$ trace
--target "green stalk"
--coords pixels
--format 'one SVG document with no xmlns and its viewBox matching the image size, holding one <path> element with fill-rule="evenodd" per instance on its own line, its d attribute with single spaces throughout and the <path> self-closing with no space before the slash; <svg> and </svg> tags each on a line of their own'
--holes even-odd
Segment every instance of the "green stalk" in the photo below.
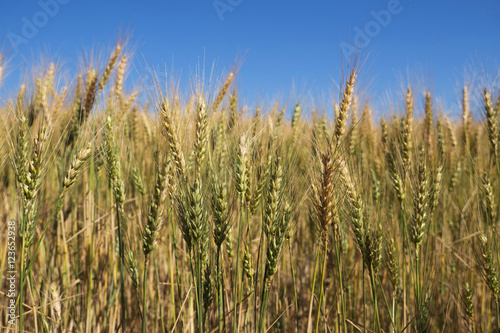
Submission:
<svg viewBox="0 0 500 333">
<path fill-rule="evenodd" d="M 80 242 L 78 241 L 78 237 L 74 237 L 74 249 L 73 256 L 76 256 L 79 252 L 80 254 Z M 68 268 L 67 267 L 67 271 L 68 285 L 70 280 L 69 255 L 69 251 L 66 251 L 67 255 L 66 256 Z M 80 269 L 78 260 L 76 260 L 74 266 L 75 272 L 75 276 L 78 276 Z M 79 234 L 80 230 L 79 231 L 78 223 L 77 219 L 75 219 L 74 224 L 75 234 Z M 80 294 L 81 290 L 81 284 L 77 284 L 77 294 Z M 80 314 L 79 319 L 81 323 L 83 313 L 81 311 Z M 70 305 L 72 301 L 73 300 L 70 300 Z"/>
<path fill-rule="evenodd" d="M 25 276 L 24 271 L 25 259 L 24 261 L 25 255 L 25 243 L 24 236 L 23 237 L 22 244 L 21 265 L 20 277 L 21 281 L 19 296 L 18 300 L 19 308 L 19 332 L 22 333 L 24 332 L 23 327 L 23 309 L 24 295 L 23 291 L 24 287 L 24 282 Z M 24 226 L 23 225 L 23 230 L 24 230 Z"/>
<path fill-rule="evenodd" d="M 199 333 L 204 333 L 204 326 L 203 303 L 203 278 L 202 274 L 203 272 L 201 258 L 201 251 L 202 251 L 200 242 L 198 241 L 196 252 L 195 264 L 196 276 L 197 301 L 197 307 L 198 325 Z M 195 179 L 202 179 L 199 176 L 199 167 L 198 160 L 196 160 L 194 176 Z"/>
<path fill-rule="evenodd" d="M 498 296 L 495 300 L 496 306 L 496 313 L 497 329 L 499 333 L 500 331 L 500 312 L 499 301 Z"/>
<path fill-rule="evenodd" d="M 107 331 L 109 322 L 109 315 L 112 303 L 113 303 L 116 296 L 117 291 L 114 290 L 114 283 L 111 283 L 110 289 L 106 300 L 108 305 L 106 308 L 104 323 L 104 330 Z M 112 253 L 111 259 L 108 263 L 108 268 L 111 274 L 110 281 L 114 282 L 114 278 L 115 274 L 114 265 L 116 258 L 114 251 Z M 106 191 L 104 196 L 105 198 L 105 209 L 108 210 L 108 208 L 112 206 L 112 197 L 108 193 L 110 192 Z M 112 226 L 106 223 L 105 227 L 105 231 L 107 234 Z M 108 243 L 108 250 L 111 245 Z"/>
<path fill-rule="evenodd" d="M 171 225 L 172 229 L 173 245 L 174 255 L 175 261 L 175 265 L 177 284 L 177 290 L 178 296 L 177 294 L 179 301 L 181 298 L 181 289 L 180 276 L 178 266 L 178 254 L 177 249 L 176 234 L 173 215 L 173 209 L 170 214 Z"/>
<path fill-rule="evenodd" d="M 163 304 L 160 293 L 159 288 L 159 279 L 158 268 L 158 264 L 156 264 L 154 266 L 155 280 L 155 284 L 156 288 L 155 289 L 157 294 L 158 299 L 159 313 L 162 332 L 163 333 L 165 333 L 165 328 Z M 154 251 L 153 253 L 153 262 L 157 263 L 156 257 L 156 253 Z M 167 318 L 167 326 L 168 324 L 168 316 Z"/>
<path fill-rule="evenodd" d="M 264 278 L 263 284 L 262 299 L 260 312 L 259 327 L 259 333 L 264 333 L 265 331 L 264 327 L 265 325 L 265 317 L 268 298 L 269 290 L 271 285 L 267 283 L 267 277 Z"/>
<path fill-rule="evenodd" d="M 175 284 L 176 284 L 174 280 L 174 270 L 170 263 L 169 262 L 169 266 L 170 284 L 171 284 L 170 288 L 171 308 L 171 312 L 169 311 L 169 316 L 167 324 L 167 326 L 171 326 L 169 324 L 171 318 L 172 322 L 175 322 L 176 318 L 176 311 L 177 307 L 175 293 Z M 171 317 L 170 319 L 170 313 L 173 313 L 172 314 L 172 319 Z"/>
<path fill-rule="evenodd" d="M 370 279 L 372 291 L 372 295 L 374 303 L 375 325 L 375 332 L 379 333 L 380 331 L 381 333 L 380 321 L 378 308 L 376 286 L 374 278 L 374 272 L 372 267 L 370 267 L 369 272 Z"/>
<path fill-rule="evenodd" d="M 93 259 L 93 253 L 92 249 L 90 250 L 91 254 L 90 255 L 91 257 L 89 261 L 89 265 L 87 268 L 88 272 L 87 287 L 87 294 L 86 304 L 87 310 L 86 317 L 86 332 L 90 332 L 91 327 L 90 314 L 91 309 L 92 289 L 92 271 L 90 266 Z"/>
<path fill-rule="evenodd" d="M 394 320 L 394 297 L 393 300 L 393 312 L 391 315 L 391 310 L 389 304 L 387 300 L 387 298 L 383 289 L 383 286 L 380 280 L 379 276 L 377 276 L 377 281 L 381 289 L 382 293 L 382 294 L 384 297 L 384 301 L 386 305 L 389 315 L 391 322 L 392 327 L 394 333 L 396 330 L 396 328 Z"/>
<path fill-rule="evenodd" d="M 363 263 L 363 271 L 362 280 L 363 298 L 363 332 L 366 333 L 366 316 L 367 318 L 366 311 L 366 302 L 365 283 L 365 266 Z"/>
<path fill-rule="evenodd" d="M 217 247 L 217 256 L 216 260 L 217 274 L 218 274 L 217 279 L 217 287 L 218 303 L 219 321 L 218 326 L 219 324 L 219 333 L 223 332 L 225 326 L 224 322 L 225 318 L 224 311 L 224 304 L 223 285 L 222 280 L 223 276 L 221 267 L 220 266 L 220 255 L 221 257 L 220 251 L 221 247 Z"/>
<path fill-rule="evenodd" d="M 324 287 L 324 283 L 326 267 L 327 257 L 327 246 L 328 244 L 326 239 L 325 238 L 324 245 L 324 251 L 322 267 L 321 276 L 320 291 L 320 295 L 319 299 L 318 308 L 316 319 L 315 329 L 315 333 L 317 333 L 319 328 L 319 324 L 321 312 L 321 307 L 323 299 Z"/>
<path fill-rule="evenodd" d="M 87 268 L 88 272 L 87 289 L 87 311 L 86 332 L 90 332 L 91 328 L 90 311 L 91 311 L 92 291 L 93 277 L 92 273 L 91 264 L 93 262 L 95 254 L 93 244 L 94 246 L 95 228 L 95 224 L 97 213 L 97 205 L 94 205 L 92 224 L 91 236 L 90 245 L 90 260 L 88 261 L 89 265 Z M 90 179 L 92 179 L 92 176 L 95 176 L 95 183 L 90 184 L 95 186 L 94 191 L 94 202 L 98 202 L 99 177 L 95 169 L 93 157 L 90 162 Z"/>
<path fill-rule="evenodd" d="M 312 278 L 311 294 L 311 298 L 310 303 L 308 320 L 307 329 L 309 333 L 310 322 L 312 311 L 313 301 L 313 297 L 315 289 L 316 278 L 318 266 L 319 259 L 320 255 L 320 251 L 318 250 L 316 254 L 316 257 L 314 266 L 314 270 Z"/>
<path fill-rule="evenodd" d="M 297 332 L 299 332 L 299 320 L 298 309 L 299 311 L 298 305 L 298 301 L 297 288 L 294 269 L 292 258 L 292 253 L 291 244 L 292 243 L 288 242 L 289 247 L 290 263 L 291 270 L 293 283 L 294 289 L 294 301 L 296 314 L 296 318 Z"/>
<path fill-rule="evenodd" d="M 344 333 L 347 333 L 346 316 L 346 309 L 344 293 L 343 288 L 342 269 L 341 264 L 341 260 L 340 256 L 341 254 L 339 241 L 337 241 L 336 244 L 336 251 L 337 263 L 339 278 L 339 285 L 341 298 L 340 303 L 341 301 L 342 320 Z"/>
<path fill-rule="evenodd" d="M 120 289 L 121 311 L 121 320 L 122 332 L 125 332 L 125 320 L 126 310 L 125 289 L 125 282 L 124 278 L 125 274 L 124 269 L 124 258 L 123 237 L 122 222 L 120 209 L 117 208 L 118 233 L 119 248 L 120 264 Z M 144 312 L 144 318 L 146 315 Z"/>
<path fill-rule="evenodd" d="M 199 333 L 204 333 L 203 325 L 204 327 L 203 308 L 203 289 L 202 280 L 201 257 L 201 253 L 200 249 L 195 249 L 196 252 L 195 257 L 195 272 L 194 270 L 195 276 L 194 275 L 195 283 L 196 305 L 197 313 L 198 327 Z"/>
<path fill-rule="evenodd" d="M 243 219 L 243 203 L 244 197 L 242 196 L 241 202 L 239 222 L 238 233 L 237 250 L 236 265 L 234 285 L 234 302 L 233 309 L 234 307 L 233 326 L 233 332 L 238 332 L 237 309 L 237 305 L 239 301 L 239 292 L 238 288 L 239 274 L 239 263 L 240 249 L 242 229 Z"/>
<path fill-rule="evenodd" d="M 258 282 L 260 277 L 260 272 L 263 271 L 265 272 L 265 269 L 261 269 L 261 265 L 260 261 L 264 256 L 264 206 L 264 200 L 261 200 L 261 232 L 260 234 L 258 250 L 256 266 L 256 272 L 255 276 L 256 276 L 254 283 L 254 290 L 257 291 Z M 257 312 L 258 314 L 257 307 L 257 292 L 254 292 L 254 322 L 257 323 Z M 262 266 L 265 267 L 265 263 L 263 260 Z M 262 276 L 262 281 L 264 278 Z"/>
<path fill-rule="evenodd" d="M 143 276 L 143 286 L 142 284 L 143 290 L 143 307 L 142 314 L 143 312 L 142 321 L 142 333 L 146 332 L 147 312 L 147 278 L 149 262 L 149 259 L 146 255 Z"/>
<path fill-rule="evenodd" d="M 394 293 L 393 292 L 392 299 L 392 317 L 394 318 L 393 325 L 393 333 L 397 332 L 397 324 L 398 324 L 397 320 L 398 320 L 397 316 L 396 303 L 396 298 Z"/>
<path fill-rule="evenodd" d="M 418 244 L 416 248 L 415 263 L 415 281 L 416 279 L 415 288 L 415 294 L 417 309 L 417 313 L 420 313 L 421 298 L 420 291 L 421 290 L 420 285 L 420 278 L 419 273 L 420 275 L 419 265 L 420 267 L 419 260 L 419 251 L 420 247 Z"/>
<path fill-rule="evenodd" d="M 403 267 L 402 271 L 403 285 L 403 304 L 404 302 L 403 311 L 403 327 L 407 327 L 407 322 L 406 299 L 406 255 L 408 244 L 406 216 L 406 196 L 402 203 L 401 210 L 402 210 L 403 230 Z"/>
</svg>

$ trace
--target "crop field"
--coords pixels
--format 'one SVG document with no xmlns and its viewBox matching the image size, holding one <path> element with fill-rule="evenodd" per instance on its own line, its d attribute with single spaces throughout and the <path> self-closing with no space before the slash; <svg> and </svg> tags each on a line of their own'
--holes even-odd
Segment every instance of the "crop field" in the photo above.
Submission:
<svg viewBox="0 0 500 333">
<path fill-rule="evenodd" d="M 45 62 L 20 84 L 16 94 L 0 101 L 0 331 L 37 332 L 500 332 L 499 242 L 500 176 L 500 96 L 497 85 L 474 79 L 465 83 L 459 99 L 461 117 L 448 117 L 431 88 L 410 84 L 392 94 L 390 110 L 375 110 L 360 81 L 369 81 L 361 61 L 345 63 L 331 106 L 304 97 L 262 102 L 244 100 L 239 93 L 238 65 L 211 77 L 209 85 L 194 74 L 192 88 L 184 92 L 175 80 L 152 73 L 141 74 L 148 83 L 134 88 L 125 83 L 134 57 L 123 44 L 116 44 L 100 60 L 90 61 L 69 75 L 63 64 Z M 0 57 L 0 80 L 10 64 Z"/>
</svg>

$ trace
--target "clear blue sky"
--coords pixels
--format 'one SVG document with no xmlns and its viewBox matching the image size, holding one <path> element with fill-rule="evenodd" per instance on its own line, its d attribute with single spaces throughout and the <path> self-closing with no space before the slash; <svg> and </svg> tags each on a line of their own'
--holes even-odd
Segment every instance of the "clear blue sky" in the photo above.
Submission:
<svg viewBox="0 0 500 333">
<path fill-rule="evenodd" d="M 400 88 L 401 78 L 406 79 L 408 70 L 425 78 L 436 94 L 443 96 L 448 106 L 455 100 L 465 67 L 478 62 L 496 65 L 500 59 L 500 1 L 490 0 L 469 1 L 447 0 L 393 0 L 375 1 L 291 0 L 287 1 L 265 0 L 159 0 L 155 1 L 121 0 L 48 0 L 36 1 L 0 0 L 0 48 L 10 59 L 10 69 L 6 85 L 17 86 L 23 57 L 33 60 L 40 51 L 47 56 L 58 57 L 70 66 L 86 50 L 93 46 L 110 46 L 115 42 L 120 30 L 132 31 L 131 42 L 135 52 L 139 75 L 145 63 L 160 67 L 164 64 L 182 74 L 183 82 L 189 83 L 188 76 L 205 57 L 208 69 L 215 60 L 220 68 L 228 69 L 237 55 L 245 55 L 238 79 L 238 86 L 246 99 L 281 96 L 286 98 L 293 85 L 297 94 L 331 95 L 332 80 L 339 81 L 342 56 L 340 50 L 341 40 L 352 45 L 360 30 L 370 32 L 369 42 L 358 40 L 361 44 L 367 44 L 363 51 L 369 55 L 362 78 L 373 99 L 380 98 L 388 88 Z M 382 10 L 392 13 L 379 24 L 373 14 Z M 40 25 L 35 33 L 26 29 L 26 22 Z M 21 38 L 16 47 L 12 48 L 14 37 Z M 57 9 L 52 5 L 58 3 Z"/>
</svg>

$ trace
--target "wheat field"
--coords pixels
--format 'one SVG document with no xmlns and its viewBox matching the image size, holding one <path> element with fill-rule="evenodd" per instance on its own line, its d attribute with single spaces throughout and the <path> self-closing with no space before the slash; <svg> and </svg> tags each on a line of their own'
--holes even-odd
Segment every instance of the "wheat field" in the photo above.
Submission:
<svg viewBox="0 0 500 333">
<path fill-rule="evenodd" d="M 392 116 L 375 116 L 370 100 L 362 94 L 363 67 L 354 61 L 346 68 L 335 104 L 324 108 L 298 100 L 243 103 L 237 89 L 237 66 L 210 85 L 195 84 L 190 93 L 181 93 L 175 82 L 164 82 L 150 72 L 151 88 L 131 88 L 125 82 L 134 57 L 120 44 L 113 47 L 104 61 L 90 62 L 69 80 L 60 65 L 48 62 L 19 87 L 17 95 L 0 102 L 0 217 L 0 287 L 1 331 L 36 332 L 495 332 L 500 332 L 499 241 L 500 154 L 499 141 L 500 95 L 496 87 L 470 81 L 462 87 L 460 120 L 447 118 L 447 110 L 438 110 L 432 90 L 408 85 L 404 93 L 392 100 Z M 12 270 L 16 270 L 15 298 L 8 296 Z M 0 57 L 0 80 L 9 64 Z M 11 255 L 15 252 L 15 269 L 9 269 Z"/>
</svg>

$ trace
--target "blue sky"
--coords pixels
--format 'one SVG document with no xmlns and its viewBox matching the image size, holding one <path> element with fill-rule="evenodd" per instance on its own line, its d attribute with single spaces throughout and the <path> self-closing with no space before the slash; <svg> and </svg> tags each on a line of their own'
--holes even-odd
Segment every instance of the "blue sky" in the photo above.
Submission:
<svg viewBox="0 0 500 333">
<path fill-rule="evenodd" d="M 464 67 L 480 63 L 496 68 L 500 57 L 500 2 L 492 0 L 465 1 L 451 0 L 391 0 L 375 1 L 291 0 L 287 1 L 263 0 L 151 0 L 145 1 L 119 0 L 48 0 L 34 1 L 0 0 L 0 47 L 10 60 L 4 91 L 18 85 L 20 72 L 26 67 L 22 59 L 37 61 L 39 52 L 48 58 L 61 59 L 71 69 L 86 49 L 112 46 L 121 31 L 131 31 L 131 44 L 135 51 L 135 72 L 129 78 L 132 83 L 142 74 L 146 65 L 173 67 L 177 75 L 181 75 L 183 85 L 188 86 L 190 74 L 205 60 L 207 69 L 215 61 L 219 70 L 229 69 L 236 56 L 244 56 L 238 79 L 238 88 L 248 101 L 257 97 L 262 100 L 278 97 L 295 99 L 306 96 L 331 96 L 333 88 L 340 78 L 342 56 L 340 45 L 343 40 L 345 51 L 357 41 L 368 56 L 361 74 L 361 84 L 375 101 L 382 100 L 389 89 L 400 91 L 402 80 L 421 78 L 448 107 L 455 102 L 463 79 Z M 35 24 L 35 33 L 25 26 Z M 293 86 L 295 93 L 289 97 Z"/>
</svg>

